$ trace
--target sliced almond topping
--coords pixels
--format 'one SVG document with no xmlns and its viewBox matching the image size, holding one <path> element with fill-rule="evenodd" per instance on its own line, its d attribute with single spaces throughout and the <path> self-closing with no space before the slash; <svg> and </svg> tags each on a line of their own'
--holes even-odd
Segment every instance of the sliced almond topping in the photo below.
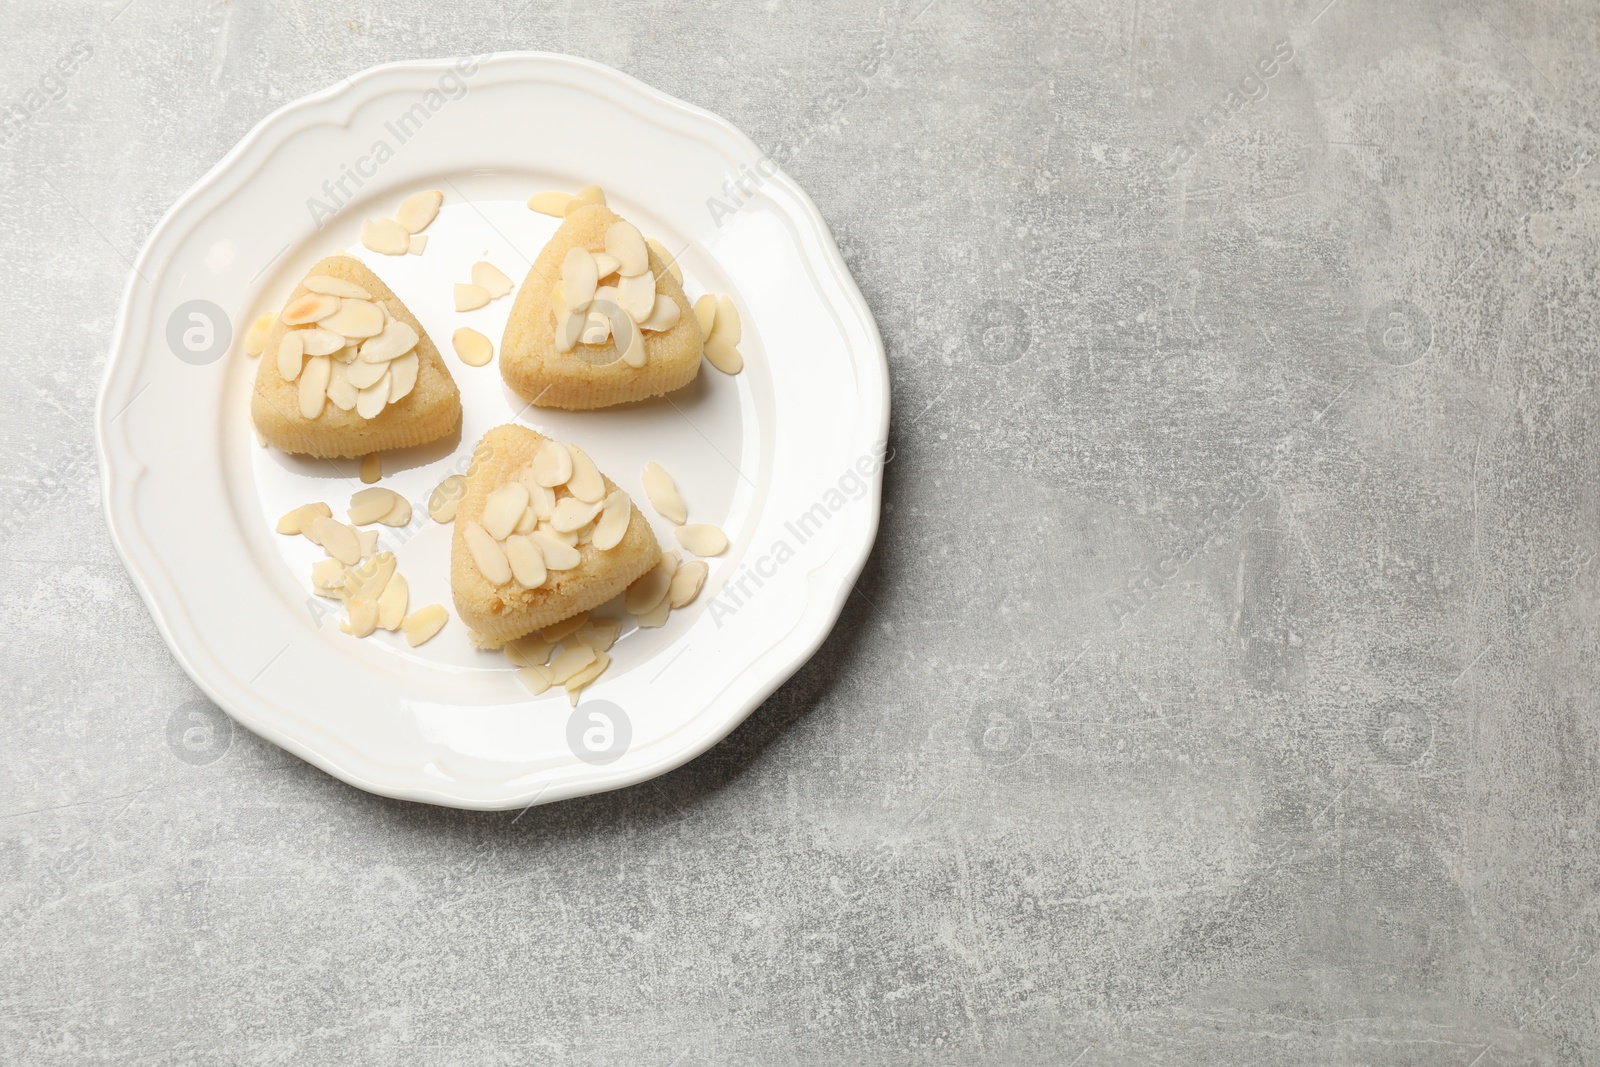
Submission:
<svg viewBox="0 0 1600 1067">
<path fill-rule="evenodd" d="M 347 512 L 350 523 L 356 526 L 363 526 L 378 522 L 394 510 L 397 504 L 404 502 L 398 493 L 383 487 L 373 487 L 357 491 L 352 497 L 350 506 Z"/>
<path fill-rule="evenodd" d="M 614 306 L 610 311 L 610 318 L 616 346 L 624 363 L 635 368 L 644 366 L 647 359 L 647 354 L 642 334 L 632 317 L 621 306 Z"/>
<path fill-rule="evenodd" d="M 316 502 L 300 506 L 285 514 L 277 523 L 276 532 L 287 535 L 296 535 L 309 528 L 315 517 L 331 518 L 331 509 L 325 502 Z"/>
<path fill-rule="evenodd" d="M 396 213 L 396 221 L 408 234 L 416 234 L 427 228 L 436 216 L 442 202 L 442 192 L 435 190 L 415 193 L 402 201 Z"/>
<path fill-rule="evenodd" d="M 599 512 L 601 505 L 596 502 L 587 502 L 574 497 L 565 497 L 558 501 L 552 513 L 551 524 L 557 532 L 572 532 L 578 530 L 592 521 Z"/>
<path fill-rule="evenodd" d="M 559 218 L 564 216 L 567 208 L 576 198 L 569 194 L 558 192 L 544 192 L 534 194 L 527 202 L 528 208 L 535 212 Z"/>
<path fill-rule="evenodd" d="M 620 265 L 618 259 L 606 252 L 593 253 L 596 264 L 597 275 L 602 280 L 616 273 Z"/>
<path fill-rule="evenodd" d="M 548 661 L 554 645 L 535 633 L 507 643 L 503 648 L 508 660 L 518 667 L 541 666 Z"/>
<path fill-rule="evenodd" d="M 578 550 L 545 530 L 539 529 L 529 536 L 540 547 L 547 569 L 551 571 L 565 571 L 578 567 L 581 561 L 581 555 Z"/>
<path fill-rule="evenodd" d="M 529 589 L 535 589 L 543 585 L 547 577 L 547 570 L 542 553 L 537 544 L 526 535 L 513 534 L 504 541 L 504 551 L 513 575 L 517 582 Z"/>
<path fill-rule="evenodd" d="M 360 346 L 360 359 L 370 363 L 380 363 L 399 358 L 415 348 L 420 339 L 416 331 L 407 323 L 397 320 L 391 320 L 386 322 L 381 332 L 364 340 Z"/>
<path fill-rule="evenodd" d="M 517 670 L 516 675 L 519 681 L 527 688 L 531 695 L 537 696 L 548 690 L 553 683 L 550 667 L 542 664 L 530 664 Z"/>
<path fill-rule="evenodd" d="M 313 587 L 319 594 L 333 596 L 343 589 L 346 581 L 346 568 L 340 561 L 332 558 L 325 558 L 312 564 L 312 577 Z"/>
<path fill-rule="evenodd" d="M 469 522 L 464 529 L 465 542 L 479 571 L 491 585 L 501 585 L 510 581 L 512 576 L 510 565 L 502 548 L 479 522 Z"/>
<path fill-rule="evenodd" d="M 246 332 L 243 342 L 243 349 L 248 356 L 258 356 L 264 351 L 269 333 L 278 318 L 274 312 L 266 312 L 256 318 Z"/>
<path fill-rule="evenodd" d="M 669 577 L 675 575 L 681 564 L 677 550 L 669 550 L 662 553 L 661 564 L 667 571 Z"/>
<path fill-rule="evenodd" d="M 573 475 L 573 466 L 571 454 L 562 443 L 547 439 L 541 444 L 532 461 L 533 476 L 540 486 L 551 487 L 565 485 Z"/>
<path fill-rule="evenodd" d="M 360 339 L 376 336 L 385 329 L 385 321 L 383 313 L 378 306 L 370 301 L 353 298 L 340 298 L 338 307 L 328 315 L 319 318 L 318 326 L 349 339 Z"/>
<path fill-rule="evenodd" d="M 632 509 L 632 502 L 626 493 L 619 489 L 607 496 L 599 518 L 594 527 L 592 542 L 596 548 L 604 551 L 615 547 L 624 537 L 631 521 Z"/>
<path fill-rule="evenodd" d="M 717 300 L 715 295 L 708 293 L 697 299 L 693 306 L 703 337 L 709 338 L 713 330 L 717 307 Z"/>
<path fill-rule="evenodd" d="M 487 365 L 493 359 L 493 345 L 489 338 L 480 332 L 470 328 L 464 327 L 457 329 L 452 336 L 452 343 L 458 357 L 468 366 L 479 367 Z"/>
<path fill-rule="evenodd" d="M 373 598 L 362 597 L 350 600 L 348 604 L 349 620 L 348 632 L 359 638 L 363 638 L 371 634 L 377 627 L 379 612 L 377 600 Z"/>
<path fill-rule="evenodd" d="M 404 620 L 408 605 L 409 596 L 408 585 L 404 576 L 396 572 L 391 577 L 378 598 L 378 625 L 390 632 L 398 630 Z"/>
<path fill-rule="evenodd" d="M 565 650 L 549 665 L 552 684 L 565 684 L 567 680 L 595 661 L 597 653 L 586 646 L 579 644 Z"/>
<path fill-rule="evenodd" d="M 731 298 L 726 295 L 718 295 L 717 300 L 717 311 L 710 336 L 725 341 L 731 345 L 736 345 L 742 340 L 742 332 L 740 316 Z"/>
<path fill-rule="evenodd" d="M 359 360 L 346 366 L 346 377 L 350 384 L 359 390 L 364 390 L 376 384 L 388 370 L 391 364 L 380 362 L 368 362 Z"/>
<path fill-rule="evenodd" d="M 412 514 L 412 507 L 410 502 L 397 494 L 394 505 L 388 513 L 379 519 L 382 524 L 392 527 L 403 527 L 409 525 Z"/>
<path fill-rule="evenodd" d="M 572 472 L 566 484 L 567 490 L 583 502 L 597 503 L 603 500 L 606 494 L 604 479 L 591 459 L 577 446 L 569 444 L 567 446 L 572 462 Z"/>
<path fill-rule="evenodd" d="M 538 527 L 539 518 L 531 504 L 524 510 L 515 527 L 514 534 L 529 534 Z"/>
<path fill-rule="evenodd" d="M 677 540 L 682 547 L 698 556 L 705 557 L 714 557 L 723 553 L 728 547 L 727 537 L 720 528 L 711 524 L 688 524 L 677 528 L 675 532 Z"/>
<path fill-rule="evenodd" d="M 361 243 L 370 250 L 382 254 L 395 255 L 403 255 L 409 250 L 410 236 L 406 229 L 393 219 L 379 217 L 368 219 L 363 223 L 361 234 Z"/>
<path fill-rule="evenodd" d="M 601 312 L 594 310 L 590 310 L 585 313 L 585 323 L 580 338 L 581 343 L 596 346 L 605 344 L 610 335 L 610 320 Z"/>
<path fill-rule="evenodd" d="M 354 408 L 359 396 L 358 388 L 349 381 L 347 364 L 334 359 L 330 366 L 330 380 L 326 391 L 328 400 L 341 410 L 348 411 Z"/>
<path fill-rule="evenodd" d="M 303 331 L 291 330 L 282 337 L 277 350 L 277 362 L 280 375 L 285 381 L 295 381 L 301 372 L 304 360 Z"/>
<path fill-rule="evenodd" d="M 473 284 L 465 284 L 457 283 L 454 287 L 454 294 L 455 310 L 460 313 L 480 308 L 488 304 L 490 297 L 488 292 L 481 287 Z"/>
<path fill-rule="evenodd" d="M 619 219 L 607 228 L 604 238 L 605 251 L 619 262 L 618 271 L 624 277 L 641 275 L 649 270 L 648 249 L 640 232 L 633 224 Z"/>
<path fill-rule="evenodd" d="M 346 589 L 350 599 L 363 598 L 376 599 L 387 586 L 396 569 L 396 559 L 392 553 L 384 552 L 347 569 L 346 575 Z"/>
<path fill-rule="evenodd" d="M 673 577 L 669 591 L 670 606 L 675 610 L 693 602 L 699 594 L 709 572 L 709 565 L 702 560 L 694 560 L 682 565 Z"/>
<path fill-rule="evenodd" d="M 519 480 L 529 489 L 530 507 L 537 519 L 548 520 L 553 510 L 556 497 L 553 489 L 538 484 L 530 464 L 525 466 L 519 474 Z"/>
<path fill-rule="evenodd" d="M 610 657 L 604 652 L 594 651 L 592 661 L 566 680 L 565 685 L 572 704 L 576 705 L 579 693 L 601 675 L 610 665 Z"/>
<path fill-rule="evenodd" d="M 361 545 L 355 529 L 329 517 L 318 516 L 313 522 L 310 528 L 317 543 L 322 546 L 329 556 L 348 566 L 353 566 L 359 563 L 362 557 Z"/>
<path fill-rule="evenodd" d="M 575 614 L 548 626 L 539 631 L 539 636 L 544 640 L 553 644 L 558 643 L 584 626 L 589 620 L 588 611 L 583 611 Z"/>
<path fill-rule="evenodd" d="M 360 299 L 371 299 L 370 294 L 362 287 L 344 279 L 326 275 L 309 275 L 302 283 L 303 287 L 312 292 L 339 297 L 350 297 Z"/>
<path fill-rule="evenodd" d="M 325 404 L 327 387 L 331 376 L 330 357 L 320 355 L 309 360 L 302 371 L 298 383 L 298 398 L 300 413 L 305 419 L 315 419 L 319 417 Z"/>
<path fill-rule="evenodd" d="M 513 286 L 512 280 L 488 261 L 477 261 L 471 269 L 472 282 L 487 291 L 492 299 L 497 299 L 508 294 Z"/>
<path fill-rule="evenodd" d="M 356 408 L 358 415 L 369 420 L 377 417 L 387 405 L 392 382 L 389 369 L 385 366 L 379 380 L 370 386 L 359 390 Z M 356 363 L 352 367 L 362 366 L 364 364 Z"/>
<path fill-rule="evenodd" d="M 381 479 L 381 460 L 379 454 L 372 453 L 362 458 L 359 471 L 360 480 L 364 483 L 370 485 L 375 483 Z"/>
<path fill-rule="evenodd" d="M 683 280 L 681 269 L 665 247 L 658 241 L 652 238 L 646 238 L 646 244 L 661 262 L 669 274 L 681 285 Z"/>
<path fill-rule="evenodd" d="M 657 295 L 654 275 L 646 271 L 637 275 L 620 277 L 617 286 L 617 301 L 635 321 L 642 321 L 652 315 Z"/>
<path fill-rule="evenodd" d="M 300 337 L 305 352 L 307 356 L 330 355 L 342 352 L 346 346 L 346 340 L 342 335 L 331 330 L 320 327 L 310 327 L 290 331 Z"/>
<path fill-rule="evenodd" d="M 575 194 L 574 199 L 584 202 L 606 206 L 607 201 L 602 189 L 596 185 L 591 185 L 585 187 Z"/>
<path fill-rule="evenodd" d="M 687 508 L 669 473 L 657 462 L 651 461 L 643 468 L 641 480 L 647 496 L 655 510 L 663 517 L 676 524 L 682 525 L 687 520 Z"/>
<path fill-rule="evenodd" d="M 735 346 L 719 338 L 713 337 L 705 342 L 704 353 L 708 362 L 719 371 L 729 375 L 737 375 L 743 368 L 742 355 Z"/>
<path fill-rule="evenodd" d="M 579 341 L 586 324 L 586 313 L 581 311 L 564 310 L 557 312 L 554 332 L 554 347 L 559 352 L 570 352 Z"/>
<path fill-rule="evenodd" d="M 420 365 L 417 353 L 413 352 L 389 362 L 391 384 L 388 402 L 392 404 L 402 399 L 412 391 L 417 381 Z"/>
<path fill-rule="evenodd" d="M 459 503 L 464 493 L 465 480 L 462 475 L 451 475 L 441 481 L 431 493 L 428 502 L 429 515 L 433 520 L 442 524 L 453 521 Z"/>
<path fill-rule="evenodd" d="M 324 294 L 308 292 L 292 299 L 285 308 L 282 317 L 282 322 L 287 326 L 303 325 L 315 322 L 339 310 L 340 298 Z"/>
<path fill-rule="evenodd" d="M 540 523 L 536 530 L 545 535 L 551 537 L 565 545 L 575 548 L 578 544 L 578 531 L 556 531 L 549 521 L 545 521 Z"/>
<path fill-rule="evenodd" d="M 561 283 L 566 308 L 576 311 L 585 308 L 593 299 L 598 282 L 597 268 L 592 254 L 584 247 L 574 247 L 568 251 L 563 261 Z"/>
<path fill-rule="evenodd" d="M 621 620 L 613 618 L 604 618 L 600 619 L 591 619 L 572 636 L 577 641 L 593 649 L 598 653 L 609 651 L 620 633 Z"/>
<path fill-rule="evenodd" d="M 359 529 L 355 530 L 362 558 L 372 555 L 376 550 L 379 533 L 373 529 Z"/>
<path fill-rule="evenodd" d="M 648 611 L 636 616 L 638 625 L 642 628 L 654 628 L 662 626 L 667 620 L 671 607 L 670 600 L 664 597 L 657 605 Z"/>
<path fill-rule="evenodd" d="M 660 332 L 672 329 L 680 319 L 681 310 L 677 302 L 663 294 L 655 296 L 653 308 L 648 316 L 639 322 L 640 328 L 647 331 Z"/>
<path fill-rule="evenodd" d="M 672 574 L 662 562 L 628 586 L 623 603 L 628 612 L 635 615 L 640 615 L 655 607 L 664 600 L 669 590 Z"/>
<path fill-rule="evenodd" d="M 498 487 L 489 494 L 484 507 L 481 519 L 482 526 L 494 540 L 499 541 L 510 535 L 529 503 L 527 489 L 518 481 L 512 481 Z"/>
<path fill-rule="evenodd" d="M 434 604 L 418 610 L 407 617 L 402 624 L 402 629 L 409 644 L 413 647 L 421 645 L 437 634 L 448 620 L 448 613 L 442 605 Z"/>
<path fill-rule="evenodd" d="M 419 256 L 424 253 L 428 240 L 428 236 L 424 234 L 412 234 L 409 238 L 407 250 L 409 254 Z"/>
</svg>

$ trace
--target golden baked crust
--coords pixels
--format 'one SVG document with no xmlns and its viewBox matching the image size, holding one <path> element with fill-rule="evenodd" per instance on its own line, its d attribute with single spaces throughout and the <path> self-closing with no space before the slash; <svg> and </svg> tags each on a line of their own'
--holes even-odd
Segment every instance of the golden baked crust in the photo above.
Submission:
<svg viewBox="0 0 1600 1067">
<path fill-rule="evenodd" d="M 412 391 L 371 419 L 364 419 L 353 409 L 345 412 L 328 402 L 318 418 L 310 421 L 300 414 L 297 385 L 281 377 L 275 353 L 287 328 L 280 320 L 273 325 L 260 358 L 251 404 L 252 421 L 267 443 L 284 451 L 322 458 L 356 458 L 382 451 L 418 445 L 447 436 L 460 428 L 462 413 L 459 390 L 426 331 L 394 293 L 364 264 L 351 256 L 337 255 L 321 259 L 306 275 L 326 275 L 352 282 L 364 289 L 396 319 L 407 324 L 418 333 L 418 376 Z M 298 284 L 286 304 L 309 291 Z"/>
<path fill-rule="evenodd" d="M 596 253 L 604 250 L 605 231 L 620 217 L 603 205 L 590 205 L 572 211 L 543 250 L 519 288 L 502 340 L 499 363 L 503 379 L 519 396 L 535 406 L 573 410 L 595 409 L 666 394 L 691 383 L 700 370 L 703 340 L 700 327 L 682 287 L 652 249 L 648 254 L 658 293 L 679 304 L 679 322 L 667 331 L 643 333 L 648 361 L 639 369 L 622 362 L 612 340 L 602 345 L 578 344 L 572 352 L 560 353 L 555 350 L 555 318 L 549 307 L 549 291 L 560 280 L 562 263 L 569 249 L 580 245 Z"/>
<path fill-rule="evenodd" d="M 451 585 L 458 617 L 471 629 L 473 643 L 482 648 L 494 648 L 611 600 L 660 561 L 661 551 L 648 521 L 635 504 L 622 542 L 605 551 L 587 543 L 577 546 L 582 562 L 570 571 L 551 571 L 544 585 L 530 590 L 514 581 L 495 587 L 479 570 L 465 541 L 465 525 L 481 518 L 489 494 L 531 461 L 546 437 L 521 425 L 505 425 L 489 430 L 476 447 L 453 525 L 451 560 Z M 601 472 L 607 495 L 619 488 Z"/>
</svg>

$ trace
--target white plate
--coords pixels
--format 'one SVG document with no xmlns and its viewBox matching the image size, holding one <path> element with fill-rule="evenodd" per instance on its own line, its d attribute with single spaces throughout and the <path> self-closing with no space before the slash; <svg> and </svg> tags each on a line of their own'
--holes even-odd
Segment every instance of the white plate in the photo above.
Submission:
<svg viewBox="0 0 1600 1067">
<path fill-rule="evenodd" d="M 105 505 L 114 541 L 173 653 L 207 694 L 248 728 L 355 786 L 385 795 L 464 808 L 514 808 L 637 783 L 681 764 L 719 741 L 813 653 L 835 621 L 875 538 L 889 409 L 886 362 L 875 325 L 813 203 L 728 123 L 598 64 L 550 54 L 522 53 L 378 67 L 270 115 L 172 208 L 146 244 L 126 290 L 97 414 Z M 473 651 L 459 619 L 418 650 L 386 632 L 359 641 L 338 632 L 338 615 L 309 593 L 313 545 L 272 532 L 277 516 L 300 503 L 324 499 L 339 513 L 359 487 L 354 464 L 299 460 L 257 447 L 246 407 L 256 363 L 239 352 L 242 331 L 259 311 L 274 310 L 312 261 L 340 248 L 361 256 L 428 328 L 462 390 L 465 424 L 460 440 L 384 455 L 384 482 L 415 502 L 413 526 L 383 532 L 412 588 L 412 604 L 449 603 L 448 530 L 426 519 L 426 494 L 447 474 L 461 470 L 483 430 L 513 420 L 580 445 L 643 505 L 638 472 L 653 458 L 676 476 L 694 520 L 721 524 L 732 539 L 698 601 L 657 630 L 624 631 L 609 670 L 573 710 L 563 692 L 530 699 L 500 655 Z M 457 360 L 448 341 L 456 326 L 472 325 L 498 343 L 513 296 L 466 314 L 454 313 L 450 288 L 482 257 L 520 280 L 557 223 L 523 206 L 532 191 L 574 189 L 599 183 L 613 207 L 680 255 L 688 294 L 730 293 L 743 313 L 745 373 L 729 378 L 706 366 L 695 385 L 666 400 L 581 415 L 530 408 L 503 387 L 496 365 L 471 369 Z M 384 257 L 359 246 L 359 223 L 427 187 L 446 195 L 423 257 Z M 656 520 L 657 537 L 672 548 L 671 525 Z"/>
</svg>

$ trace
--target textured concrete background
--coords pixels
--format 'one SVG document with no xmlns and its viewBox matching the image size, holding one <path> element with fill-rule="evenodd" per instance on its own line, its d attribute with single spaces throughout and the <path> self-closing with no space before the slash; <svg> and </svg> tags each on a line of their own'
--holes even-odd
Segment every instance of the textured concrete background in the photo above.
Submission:
<svg viewBox="0 0 1600 1067">
<path fill-rule="evenodd" d="M 0 779 L 0 1062 L 36 1064 L 1368 1064 L 1600 1064 L 1600 962 L 1595 371 L 1600 12 L 1594 4 L 1336 1 L 866 4 L 518 4 L 108 1 L 0 8 L 0 265 L 6 772 Z M 884 330 L 897 404 L 882 533 L 857 595 L 819 656 L 712 754 L 647 786 L 514 815 L 468 814 L 385 801 L 352 790 L 221 720 L 209 749 L 169 741 L 204 704 L 166 651 L 107 541 L 94 485 L 92 406 L 128 262 L 163 210 L 271 108 L 383 60 L 526 47 L 591 56 L 728 117 L 764 146 L 797 145 L 787 167 L 820 204 Z M 84 44 L 91 52 L 63 83 L 45 76 Z"/>
</svg>

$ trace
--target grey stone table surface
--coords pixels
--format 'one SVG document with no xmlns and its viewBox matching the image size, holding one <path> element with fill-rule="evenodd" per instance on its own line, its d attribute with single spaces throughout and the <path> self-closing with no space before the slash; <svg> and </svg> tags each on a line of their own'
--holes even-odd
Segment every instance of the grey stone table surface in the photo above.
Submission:
<svg viewBox="0 0 1600 1067">
<path fill-rule="evenodd" d="M 1600 1064 L 1600 867 L 1596 487 L 1599 8 L 1550 0 L 998 3 L 376 3 L 17 2 L 0 7 L 0 241 L 5 773 L 0 778 L 0 1061 L 9 1064 L 1365 1064 Z M 365 795 L 225 724 L 200 748 L 168 739 L 200 695 L 170 656 L 112 549 L 97 502 L 92 410 L 129 261 L 164 210 L 270 109 L 382 61 L 520 48 L 586 55 L 727 117 L 762 145 L 797 144 L 786 168 L 818 202 L 883 330 L 895 404 L 881 534 L 858 588 L 821 652 L 722 745 L 657 782 L 514 815 L 436 810 Z"/>
</svg>

